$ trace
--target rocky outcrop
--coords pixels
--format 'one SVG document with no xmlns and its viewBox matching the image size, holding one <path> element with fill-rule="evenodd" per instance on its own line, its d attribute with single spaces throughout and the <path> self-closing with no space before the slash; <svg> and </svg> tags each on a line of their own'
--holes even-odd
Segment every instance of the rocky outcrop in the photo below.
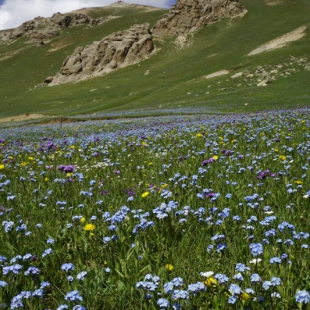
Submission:
<svg viewBox="0 0 310 310">
<path fill-rule="evenodd" d="M 246 9 L 240 4 L 238 0 L 179 0 L 176 5 L 173 5 L 168 13 L 164 15 L 162 19 L 158 21 L 152 30 L 153 34 L 158 35 L 182 35 L 195 32 L 200 29 L 209 24 L 211 24 L 223 18 L 230 18 L 242 16 L 246 13 Z"/>
<path fill-rule="evenodd" d="M 8 30 L 0 31 L 0 43 L 9 43 L 14 41 L 19 38 L 24 36 L 28 36 L 33 42 L 48 40 L 58 35 L 61 30 L 65 28 L 83 25 L 96 26 L 100 24 L 113 18 L 114 17 L 104 17 L 95 19 L 91 19 L 90 17 L 85 14 L 66 15 L 59 13 L 55 13 L 49 18 L 37 17 L 30 21 L 25 22 L 20 26 L 16 28 Z"/>
<path fill-rule="evenodd" d="M 71 56 L 68 57 L 64 62 L 60 70 L 49 84 L 50 86 L 83 80 L 93 77 L 103 75 L 115 70 L 138 62 L 148 57 L 154 49 L 154 45 L 150 31 L 150 25 L 146 23 L 141 25 L 135 25 L 127 30 L 114 33 L 109 36 L 104 38 L 100 41 L 93 42 L 93 44 L 83 47 L 78 47 Z"/>
</svg>

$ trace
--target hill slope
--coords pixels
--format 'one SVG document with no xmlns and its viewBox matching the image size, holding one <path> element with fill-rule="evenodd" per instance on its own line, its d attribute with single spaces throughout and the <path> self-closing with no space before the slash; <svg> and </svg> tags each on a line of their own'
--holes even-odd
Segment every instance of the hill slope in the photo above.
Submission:
<svg viewBox="0 0 310 310">
<path fill-rule="evenodd" d="M 248 11 L 243 18 L 231 20 L 224 20 L 204 28 L 193 36 L 188 36 L 181 49 L 171 37 L 154 37 L 157 53 L 144 62 L 117 71 L 105 76 L 82 82 L 51 87 L 38 87 L 48 75 L 55 75 L 65 58 L 72 53 L 77 46 L 90 44 L 116 31 L 127 29 L 135 23 L 149 22 L 153 26 L 167 10 L 150 10 L 134 7 L 119 8 L 115 7 L 95 9 L 88 12 L 91 17 L 108 16 L 120 16 L 94 28 L 81 26 L 68 29 L 57 37 L 44 45 L 25 44 L 26 39 L 22 38 L 10 45 L 0 45 L 0 90 L 1 106 L 0 117 L 9 117 L 21 114 L 38 113 L 57 116 L 71 116 L 85 114 L 104 116 L 151 113 L 156 114 L 182 112 L 204 112 L 208 113 L 249 111 L 310 105 L 309 85 L 310 75 L 307 65 L 310 61 L 309 49 L 310 21 L 309 11 L 310 7 L 310 0 L 281 0 L 275 4 L 268 0 L 241 1 Z M 273 40 L 294 31 L 302 26 L 303 31 L 299 39 L 288 43 L 283 47 L 251 55 L 252 51 Z M 268 85 L 264 87 L 256 86 L 260 83 Z"/>
</svg>

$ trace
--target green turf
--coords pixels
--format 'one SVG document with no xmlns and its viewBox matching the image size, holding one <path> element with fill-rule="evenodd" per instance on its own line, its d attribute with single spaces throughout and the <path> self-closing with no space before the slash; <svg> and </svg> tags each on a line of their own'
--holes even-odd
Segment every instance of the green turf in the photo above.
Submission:
<svg viewBox="0 0 310 310">
<path fill-rule="evenodd" d="M 198 108 L 210 113 L 250 111 L 309 105 L 310 94 L 308 88 L 310 72 L 302 70 L 286 78 L 281 78 L 266 87 L 246 86 L 236 87 L 237 81 L 225 76 L 205 80 L 206 75 L 224 69 L 232 70 L 230 75 L 236 72 L 255 69 L 259 65 L 274 65 L 288 61 L 291 55 L 307 57 L 310 63 L 309 46 L 309 29 L 303 38 L 280 49 L 251 56 L 245 56 L 261 44 L 304 25 L 310 25 L 310 0 L 282 1 L 280 5 L 268 5 L 262 0 L 242 1 L 248 12 L 242 19 L 223 20 L 216 24 L 211 25 L 198 32 L 186 47 L 177 51 L 170 38 L 155 38 L 157 52 L 149 60 L 117 71 L 102 77 L 83 82 L 52 87 L 35 87 L 47 77 L 56 74 L 65 58 L 72 53 L 77 46 L 89 44 L 95 40 L 99 40 L 115 31 L 128 28 L 135 23 L 142 23 L 147 21 L 152 25 L 161 18 L 165 10 L 146 12 L 142 10 L 125 9 L 116 11 L 99 9 L 92 13 L 93 17 L 115 15 L 122 16 L 94 28 L 77 27 L 62 31 L 59 37 L 42 46 L 25 44 L 24 38 L 9 46 L 0 46 L 0 57 L 6 53 L 19 50 L 13 57 L 0 61 L 0 90 L 1 106 L 0 117 L 10 116 L 27 113 L 40 113 L 58 116 L 70 116 L 96 113 L 100 115 L 115 113 L 127 114 L 133 111 L 138 114 L 149 110 L 153 115 L 172 109 L 173 111 Z M 48 51 L 58 45 L 63 47 L 53 52 Z M 149 70 L 150 74 L 145 76 L 145 70 Z M 226 87 L 225 93 L 219 90 Z"/>
</svg>

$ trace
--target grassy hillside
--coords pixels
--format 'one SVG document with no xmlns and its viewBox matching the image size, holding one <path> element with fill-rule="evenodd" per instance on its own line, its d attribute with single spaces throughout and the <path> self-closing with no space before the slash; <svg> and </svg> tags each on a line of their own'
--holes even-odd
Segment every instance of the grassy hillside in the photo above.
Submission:
<svg viewBox="0 0 310 310">
<path fill-rule="evenodd" d="M 308 105 L 310 101 L 310 94 L 308 86 L 310 78 L 310 72 L 292 64 L 297 71 L 286 77 L 281 77 L 266 87 L 259 87 L 244 82 L 240 83 L 240 79 L 230 79 L 231 75 L 240 71 L 253 70 L 259 66 L 269 66 L 289 62 L 290 56 L 307 57 L 310 63 L 309 46 L 310 27 L 304 37 L 280 49 L 251 56 L 247 56 L 252 50 L 268 41 L 304 25 L 310 26 L 310 0 L 281 0 L 281 4 L 269 6 L 264 0 L 241 1 L 249 11 L 241 20 L 223 20 L 198 32 L 194 38 L 190 39 L 187 46 L 178 51 L 170 38 L 154 38 L 158 49 L 157 53 L 147 61 L 115 72 L 106 76 L 78 83 L 53 87 L 34 88 L 47 77 L 56 73 L 64 60 L 77 46 L 89 44 L 95 40 L 99 40 L 113 32 L 128 28 L 135 23 L 142 23 L 147 21 L 152 25 L 162 16 L 165 10 L 146 12 L 142 10 L 95 11 L 96 16 L 117 15 L 122 16 L 95 28 L 72 28 L 63 32 L 58 38 L 43 46 L 27 45 L 24 38 L 9 46 L 0 46 L 0 58 L 6 53 L 19 52 L 7 59 L 0 61 L 0 90 L 1 106 L 0 117 L 31 113 L 68 116 L 97 113 L 97 116 L 115 113 L 165 113 L 177 111 L 231 112 L 252 111 L 265 109 L 302 106 Z M 228 75 L 208 79 L 204 76 L 225 69 L 231 70 Z M 150 73 L 145 75 L 147 69 Z"/>
</svg>

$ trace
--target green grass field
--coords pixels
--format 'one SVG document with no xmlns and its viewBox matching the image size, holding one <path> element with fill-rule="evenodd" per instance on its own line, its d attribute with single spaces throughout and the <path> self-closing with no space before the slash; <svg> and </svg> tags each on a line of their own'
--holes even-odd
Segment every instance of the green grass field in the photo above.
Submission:
<svg viewBox="0 0 310 310">
<path fill-rule="evenodd" d="M 309 13 L 310 4 L 309 0 L 283 1 L 277 5 L 267 5 L 264 0 L 242 1 L 248 12 L 241 20 L 223 20 L 217 24 L 211 25 L 198 32 L 186 47 L 177 51 L 171 38 L 154 38 L 159 51 L 147 61 L 117 71 L 106 76 L 74 84 L 40 88 L 35 86 L 43 82 L 46 77 L 53 75 L 59 70 L 63 61 L 77 46 L 89 44 L 95 40 L 99 40 L 113 32 L 128 28 L 135 23 L 142 23 L 148 21 L 152 26 L 166 10 L 148 12 L 129 10 L 115 12 L 102 10 L 94 13 L 98 16 L 114 14 L 123 16 L 91 29 L 75 28 L 65 31 L 51 42 L 39 47 L 25 44 L 25 39 L 21 39 L 9 46 L 0 46 L 0 56 L 20 49 L 13 57 L 0 61 L 0 79 L 1 117 L 32 113 L 40 113 L 53 116 L 64 116 L 89 115 L 96 113 L 98 117 L 106 117 L 116 114 L 124 115 L 132 113 L 166 114 L 170 111 L 184 113 L 189 110 L 210 113 L 224 113 L 307 106 L 309 102 L 309 89 L 310 71 L 301 70 L 286 78 L 280 78 L 266 87 L 246 86 L 236 87 L 236 81 L 229 78 L 233 73 L 244 70 L 253 70 L 258 66 L 265 66 L 288 62 L 290 56 L 305 57 L 310 61 L 309 48 L 309 29 L 306 30 L 306 36 L 280 49 L 251 56 L 246 56 L 249 52 L 268 41 L 304 25 L 309 25 L 310 21 Z M 206 75 L 224 69 L 232 70 L 229 75 L 205 80 Z M 55 45 L 66 45 L 54 52 L 47 51 Z M 144 76 L 146 70 L 150 71 L 150 75 Z"/>
</svg>

